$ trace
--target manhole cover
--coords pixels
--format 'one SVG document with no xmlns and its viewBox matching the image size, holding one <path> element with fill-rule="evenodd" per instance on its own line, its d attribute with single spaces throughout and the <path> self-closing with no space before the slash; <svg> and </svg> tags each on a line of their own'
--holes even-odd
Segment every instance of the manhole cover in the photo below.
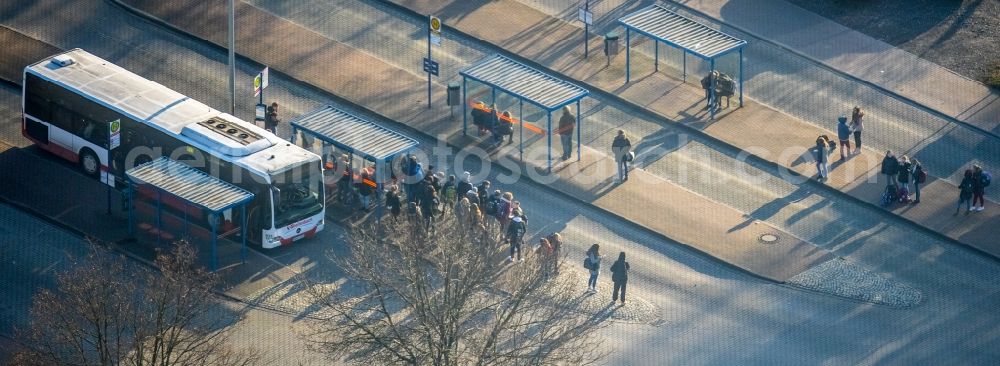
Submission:
<svg viewBox="0 0 1000 366">
<path fill-rule="evenodd" d="M 758 238 L 759 242 L 763 243 L 764 244 L 772 244 L 778 241 L 779 239 L 778 235 L 772 234 L 763 234 Z"/>
</svg>

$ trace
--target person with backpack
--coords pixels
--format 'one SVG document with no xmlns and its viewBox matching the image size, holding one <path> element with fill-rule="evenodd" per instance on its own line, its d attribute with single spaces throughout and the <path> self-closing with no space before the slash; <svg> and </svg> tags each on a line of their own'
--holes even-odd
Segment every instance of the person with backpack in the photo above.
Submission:
<svg viewBox="0 0 1000 366">
<path fill-rule="evenodd" d="M 453 175 L 449 175 L 447 181 L 443 185 L 441 189 L 442 195 L 442 213 L 447 212 L 451 208 L 453 208 L 456 201 L 458 195 L 456 177 Z"/>
<path fill-rule="evenodd" d="M 495 216 L 500 226 L 501 230 L 506 230 L 513 217 L 513 197 L 512 192 L 506 192 L 501 195 L 496 208 Z"/>
<path fill-rule="evenodd" d="M 513 129 L 512 116 L 510 111 L 504 111 L 501 116 L 502 117 L 499 122 L 498 130 L 500 135 L 500 141 L 504 141 L 504 137 L 508 137 L 508 141 L 507 144 L 513 144 Z"/>
<path fill-rule="evenodd" d="M 277 102 L 272 102 L 272 104 L 266 108 L 265 121 L 264 120 L 265 129 L 273 134 L 277 135 L 277 128 L 281 121 L 278 115 L 278 108 L 279 106 Z"/>
<path fill-rule="evenodd" d="M 967 169 L 961 182 L 959 185 L 960 194 L 958 204 L 956 208 L 955 215 L 958 214 L 963 203 L 966 203 L 967 214 L 973 211 L 971 204 L 971 199 L 973 195 L 973 172 L 971 169 Z"/>
<path fill-rule="evenodd" d="M 517 261 L 523 261 L 522 252 L 522 245 L 523 237 L 526 231 L 524 224 L 520 217 L 514 217 L 511 222 L 507 227 L 507 238 L 510 245 L 510 253 L 508 260 L 512 262 L 514 261 L 514 254 L 517 253 Z"/>
<path fill-rule="evenodd" d="M 899 183 L 899 191 L 898 198 L 900 202 L 909 202 L 909 186 L 912 170 L 912 165 L 907 155 L 903 155 L 900 159 L 899 167 L 897 176 L 897 180 Z"/>
<path fill-rule="evenodd" d="M 469 191 L 475 189 L 471 181 L 471 173 L 467 171 L 463 172 L 461 180 L 456 184 L 457 189 L 456 190 L 457 194 L 464 195 Z"/>
<path fill-rule="evenodd" d="M 398 189 L 396 185 L 390 185 L 387 193 L 386 194 L 386 205 L 389 209 L 391 216 L 396 220 L 401 212 L 401 201 L 399 196 Z"/>
<path fill-rule="evenodd" d="M 917 159 L 913 159 L 913 170 L 914 186 L 915 198 L 912 204 L 916 204 L 920 203 L 920 186 L 926 182 L 927 176 L 926 172 L 923 168 L 921 163 Z"/>
<path fill-rule="evenodd" d="M 887 185 L 894 186 L 898 184 L 896 180 L 897 176 L 899 172 L 899 163 L 897 159 L 894 155 L 891 150 L 887 150 L 882 162 L 881 167 L 881 173 L 887 176 L 888 180 Z"/>
<path fill-rule="evenodd" d="M 863 129 L 863 121 L 864 113 L 859 106 L 855 106 L 852 111 L 851 124 L 850 126 L 853 133 L 855 143 L 855 147 L 854 154 L 859 154 L 861 151 L 861 136 Z"/>
<path fill-rule="evenodd" d="M 617 134 L 612 143 L 612 152 L 616 163 L 618 174 L 618 182 L 625 182 L 628 178 L 628 163 L 632 160 L 631 143 L 624 130 L 618 130 Z"/>
<path fill-rule="evenodd" d="M 481 208 L 485 209 L 489 200 L 490 189 L 491 183 L 489 180 L 483 180 L 477 188 L 478 198 L 478 202 Z"/>
<path fill-rule="evenodd" d="M 848 154 L 850 153 L 850 140 L 851 132 L 850 128 L 847 124 L 847 116 L 840 116 L 838 119 L 838 123 L 837 127 L 838 131 L 838 138 L 840 145 L 840 154 L 841 160 L 846 159 L 845 152 L 845 148 Z"/>
<path fill-rule="evenodd" d="M 816 145 L 813 151 L 813 156 L 815 160 L 818 173 L 816 178 L 820 181 L 825 181 L 828 177 L 829 172 L 828 163 L 829 151 L 828 153 L 826 140 L 821 136 L 816 139 Z"/>
<path fill-rule="evenodd" d="M 623 306 L 625 302 L 626 289 L 628 280 L 628 272 L 630 268 L 629 264 L 625 259 L 626 257 L 625 252 L 620 252 L 618 259 L 613 263 L 610 269 L 612 273 L 613 288 L 612 297 L 612 304 L 620 298 Z"/>
<path fill-rule="evenodd" d="M 973 170 L 972 191 L 973 195 L 972 202 L 973 210 L 979 212 L 983 211 L 985 202 L 984 198 L 985 188 L 987 186 L 991 183 L 991 175 L 983 170 L 979 165 L 973 165 Z M 976 204 L 978 199 L 979 205 L 977 206 Z"/>
<path fill-rule="evenodd" d="M 590 276 L 588 280 L 588 293 L 596 293 L 597 280 L 600 272 L 600 264 L 602 257 L 599 250 L 599 244 L 594 243 L 588 250 L 586 254 L 587 256 L 584 261 L 586 270 L 587 268 L 590 272 Z"/>
</svg>

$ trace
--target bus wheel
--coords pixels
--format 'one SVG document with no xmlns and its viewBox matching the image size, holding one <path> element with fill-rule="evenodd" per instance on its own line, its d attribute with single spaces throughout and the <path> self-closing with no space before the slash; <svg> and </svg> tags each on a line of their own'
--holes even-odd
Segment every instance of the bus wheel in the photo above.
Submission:
<svg viewBox="0 0 1000 366">
<path fill-rule="evenodd" d="M 91 176 L 97 176 L 100 171 L 100 162 L 98 158 L 94 152 L 89 149 L 83 149 L 80 154 L 79 163 L 82 170 L 86 175 Z"/>
</svg>

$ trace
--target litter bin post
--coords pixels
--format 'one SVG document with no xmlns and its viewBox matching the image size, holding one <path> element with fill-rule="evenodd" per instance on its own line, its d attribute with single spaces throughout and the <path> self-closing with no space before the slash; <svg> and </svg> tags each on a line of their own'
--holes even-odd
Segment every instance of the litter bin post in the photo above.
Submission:
<svg viewBox="0 0 1000 366">
<path fill-rule="evenodd" d="M 447 105 L 450 106 L 451 111 L 451 115 L 453 118 L 454 110 L 454 106 L 461 104 L 460 85 L 458 82 L 450 82 L 447 87 Z"/>
<path fill-rule="evenodd" d="M 619 53 L 619 37 L 618 33 L 614 32 L 609 32 L 605 34 L 604 45 L 604 52 L 607 58 L 607 65 L 610 66 L 610 59 Z"/>
</svg>

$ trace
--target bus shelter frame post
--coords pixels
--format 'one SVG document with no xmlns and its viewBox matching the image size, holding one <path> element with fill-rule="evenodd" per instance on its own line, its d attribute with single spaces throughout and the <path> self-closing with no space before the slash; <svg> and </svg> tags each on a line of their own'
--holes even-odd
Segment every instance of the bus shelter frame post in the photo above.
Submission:
<svg viewBox="0 0 1000 366">
<path fill-rule="evenodd" d="M 161 215 L 162 195 L 161 190 L 157 189 L 157 235 L 156 243 L 158 248 L 161 244 L 160 243 L 160 239 L 162 236 L 162 220 Z"/>
<path fill-rule="evenodd" d="M 581 139 L 582 134 L 581 127 L 582 115 L 581 104 L 581 100 L 577 98 L 576 105 L 576 126 L 577 140 L 576 138 L 577 146 L 577 156 L 578 154 L 577 162 L 581 161 L 582 157 L 581 146 L 582 146 Z"/>
<path fill-rule="evenodd" d="M 127 188 L 128 202 L 127 201 L 128 209 L 128 225 L 129 227 L 128 231 L 130 238 L 134 238 L 135 234 L 134 221 L 134 215 L 133 194 L 133 186 L 134 184 L 130 181 Z"/>
<path fill-rule="evenodd" d="M 518 118 L 520 119 L 519 130 L 519 154 L 522 165 L 524 161 L 523 158 L 523 128 L 525 121 L 523 111 L 523 98 L 518 98 L 519 104 L 519 111 Z"/>
<path fill-rule="evenodd" d="M 711 80 L 709 87 L 710 91 L 709 103 L 710 107 L 710 119 L 714 120 L 718 108 L 717 105 L 717 101 L 716 88 L 718 84 L 718 78 L 713 78 L 716 80 Z M 713 57 L 710 61 L 710 74 L 714 74 L 715 70 L 715 60 Z"/>
<path fill-rule="evenodd" d="M 463 103 L 462 102 L 463 121 L 463 135 L 468 135 L 467 132 L 468 104 L 469 102 L 467 98 L 467 79 L 463 74 L 462 81 L 462 97 Z"/>
<path fill-rule="evenodd" d="M 246 263 L 247 253 L 247 246 L 246 242 L 247 240 L 246 236 L 247 226 L 248 219 L 246 213 L 246 203 L 241 205 L 241 236 L 242 240 L 241 253 L 241 261 L 244 265 Z"/>
<path fill-rule="evenodd" d="M 548 131 L 547 136 L 547 168 L 549 173 L 551 173 L 552 161 L 552 156 L 551 152 L 552 146 L 552 111 L 548 109 L 547 114 L 547 127 Z"/>
<path fill-rule="evenodd" d="M 217 229 L 220 219 L 217 212 L 211 212 L 209 221 L 211 228 L 211 271 L 214 272 L 217 270 Z"/>
<path fill-rule="evenodd" d="M 743 62 L 744 62 L 742 46 L 739 50 L 739 72 L 740 76 L 739 85 L 740 95 L 739 97 L 740 107 L 743 107 L 744 100 L 743 99 L 744 71 L 744 67 Z"/>
<path fill-rule="evenodd" d="M 659 41 L 655 40 L 654 41 L 654 51 L 655 55 L 654 60 L 654 72 L 658 72 L 658 66 L 659 46 Z"/>
<path fill-rule="evenodd" d="M 628 84 L 630 81 L 630 48 L 631 44 L 630 39 L 630 32 L 631 34 L 630 28 L 626 27 L 626 79 L 625 84 Z"/>
</svg>

